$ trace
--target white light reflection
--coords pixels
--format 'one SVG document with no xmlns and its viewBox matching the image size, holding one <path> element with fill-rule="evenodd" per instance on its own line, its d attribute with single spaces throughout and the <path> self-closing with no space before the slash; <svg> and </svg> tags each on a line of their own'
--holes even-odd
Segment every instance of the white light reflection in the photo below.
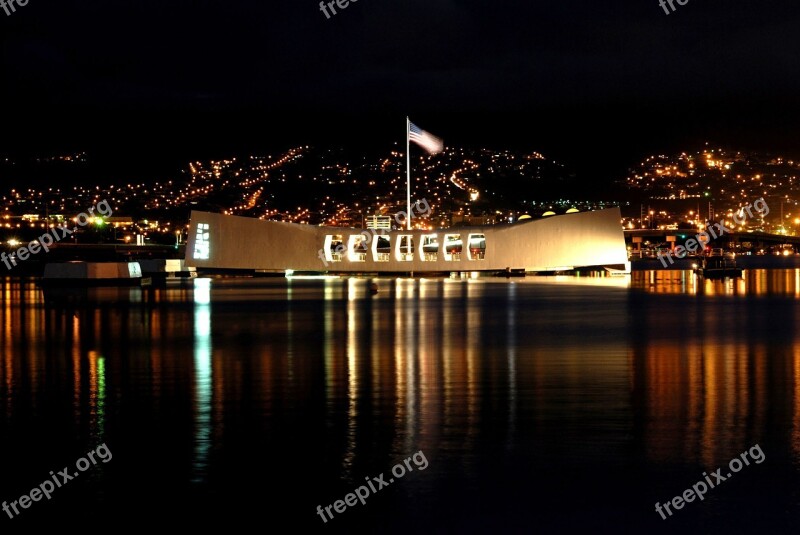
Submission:
<svg viewBox="0 0 800 535">
<path fill-rule="evenodd" d="M 509 450 L 515 442 L 515 424 L 517 420 L 517 350 L 516 327 L 516 314 L 517 306 L 516 302 L 517 290 L 517 284 L 511 282 L 508 287 L 507 318 L 507 338 L 506 345 L 508 353 L 508 387 L 509 391 L 508 426 L 508 433 L 506 446 Z"/>
<path fill-rule="evenodd" d="M 211 443 L 211 425 L 212 377 L 211 313 L 210 300 L 211 279 L 199 278 L 194 280 L 194 348 L 195 388 L 194 403 L 195 407 L 194 426 L 194 447 L 192 465 L 192 483 L 201 483 L 206 481 L 208 474 L 208 460 Z"/>
<path fill-rule="evenodd" d="M 356 453 L 358 422 L 358 405 L 360 373 L 358 362 L 358 306 L 356 286 L 357 282 L 353 277 L 347 280 L 348 288 L 347 315 L 347 350 L 348 416 L 347 447 L 343 461 L 344 477 L 353 478 L 352 468 L 356 457 Z"/>
</svg>

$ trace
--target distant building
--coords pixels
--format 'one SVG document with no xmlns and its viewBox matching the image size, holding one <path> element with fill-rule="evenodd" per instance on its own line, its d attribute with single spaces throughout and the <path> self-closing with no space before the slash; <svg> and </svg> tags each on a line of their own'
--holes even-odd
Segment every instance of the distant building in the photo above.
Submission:
<svg viewBox="0 0 800 535">
<path fill-rule="evenodd" d="M 134 222 L 131 217 L 112 217 L 114 216 L 105 218 L 105 223 L 112 225 L 116 228 L 133 226 Z"/>
<path fill-rule="evenodd" d="M 384 215 L 373 215 L 366 218 L 366 229 L 385 230 L 391 230 L 392 226 L 392 217 Z"/>
<path fill-rule="evenodd" d="M 451 217 L 451 226 L 482 226 L 495 224 L 495 215 L 486 215 L 476 216 L 453 213 Z"/>
</svg>

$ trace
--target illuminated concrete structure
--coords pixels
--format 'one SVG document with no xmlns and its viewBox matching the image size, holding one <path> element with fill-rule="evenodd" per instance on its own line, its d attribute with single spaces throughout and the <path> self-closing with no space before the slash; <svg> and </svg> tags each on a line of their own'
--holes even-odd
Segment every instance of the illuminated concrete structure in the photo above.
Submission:
<svg viewBox="0 0 800 535">
<path fill-rule="evenodd" d="M 200 268 L 254 270 L 269 272 L 287 271 L 349 273 L 426 273 L 520 270 L 529 272 L 566 270 L 580 267 L 603 266 L 629 269 L 619 207 L 599 211 L 568 214 L 510 224 L 428 230 L 395 230 L 383 233 L 372 229 L 328 227 L 269 221 L 196 211 L 192 212 L 189 238 L 186 250 L 186 265 Z"/>
</svg>

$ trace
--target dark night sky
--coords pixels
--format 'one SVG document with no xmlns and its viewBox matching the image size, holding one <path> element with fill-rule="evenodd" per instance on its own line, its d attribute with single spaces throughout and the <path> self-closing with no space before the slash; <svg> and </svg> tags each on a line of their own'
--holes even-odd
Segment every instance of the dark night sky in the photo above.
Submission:
<svg viewBox="0 0 800 535">
<path fill-rule="evenodd" d="M 679 148 L 704 140 L 793 151 L 800 114 L 800 3 L 794 1 L 692 0 L 667 17 L 657 0 L 592 1 L 360 0 L 327 21 L 316 0 L 160 0 L 33 0 L 9 17 L 0 11 L 1 76 L 0 81 L 0 152 L 87 149 L 116 154 L 144 151 L 154 157 L 201 158 L 302 143 L 353 145 L 403 140 L 405 114 L 452 145 L 472 145 L 540 150 L 577 166 L 584 175 L 612 176 L 649 151 Z"/>
</svg>

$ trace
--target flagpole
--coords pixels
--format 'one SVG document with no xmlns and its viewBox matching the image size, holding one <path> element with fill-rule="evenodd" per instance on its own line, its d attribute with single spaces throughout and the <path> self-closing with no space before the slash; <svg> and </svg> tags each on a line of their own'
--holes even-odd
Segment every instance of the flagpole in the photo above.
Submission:
<svg viewBox="0 0 800 535">
<path fill-rule="evenodd" d="M 407 126 L 406 130 L 407 144 L 407 148 L 406 152 L 407 158 L 407 213 L 406 219 L 407 223 L 407 230 L 411 231 L 411 186 L 410 163 L 410 120 L 407 116 Z"/>
</svg>

